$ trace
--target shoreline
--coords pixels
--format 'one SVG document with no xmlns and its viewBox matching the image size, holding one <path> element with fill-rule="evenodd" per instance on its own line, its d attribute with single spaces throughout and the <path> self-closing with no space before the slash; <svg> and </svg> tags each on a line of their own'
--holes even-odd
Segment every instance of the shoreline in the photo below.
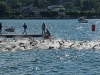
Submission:
<svg viewBox="0 0 100 75">
<path fill-rule="evenodd" d="M 22 17 L 24 18 L 16 17 L 12 17 L 14 18 L 8 17 L 0 17 L 0 19 L 78 19 L 80 17 Z M 100 19 L 100 17 L 93 17 L 95 18 L 91 17 L 87 17 L 84 19 Z"/>
<path fill-rule="evenodd" d="M 78 19 L 78 17 L 76 18 L 70 18 L 72 17 L 68 18 L 63 17 L 61 18 L 56 18 L 50 17 L 52 18 L 42 17 L 43 18 L 35 17 L 36 18 L 31 17 L 27 17 L 25 18 L 0 18 L 1 19 L 44 19 L 44 20 L 48 19 L 46 20 L 51 19 L 59 19 L 57 20 L 62 19 Z M 87 19 L 100 19 L 100 18 L 84 18 Z"/>
</svg>

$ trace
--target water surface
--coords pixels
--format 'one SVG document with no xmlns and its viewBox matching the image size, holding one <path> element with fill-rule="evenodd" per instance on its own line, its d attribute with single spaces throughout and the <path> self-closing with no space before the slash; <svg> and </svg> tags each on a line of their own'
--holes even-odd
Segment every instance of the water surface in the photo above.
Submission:
<svg viewBox="0 0 100 75">
<path fill-rule="evenodd" d="M 13 33 L 22 33 L 23 31 L 23 24 L 26 23 L 28 27 L 27 32 L 30 33 L 41 33 L 41 26 L 43 22 L 46 24 L 46 29 L 47 27 L 53 36 L 54 37 L 50 40 L 44 40 L 44 42 L 42 37 L 38 38 L 34 38 L 37 43 L 35 46 L 30 45 L 30 43 L 29 38 L 20 38 L 16 37 L 16 42 L 14 38 L 10 39 L 7 39 L 3 37 L 0 38 L 0 39 L 2 42 L 0 44 L 0 75 L 100 75 L 100 39 L 99 41 L 100 37 L 100 20 L 98 19 L 88 19 L 88 22 L 90 23 L 78 23 L 77 19 L 73 19 L 47 20 L 16 20 L 10 19 L 12 20 L 0 20 L 2 22 L 3 26 L 12 26 L 16 28 L 16 31 Z M 91 27 L 93 23 L 94 24 L 96 25 L 96 31 L 91 31 Z M 9 33 L 7 32 L 5 32 L 3 28 L 3 32 L 5 33 Z M 10 48 L 10 50 L 9 50 L 5 48 Z M 49 47 L 54 47 L 50 49 L 49 48 Z M 21 46 L 18 45 L 21 44 L 23 45 Z M 22 46 L 25 46 L 25 48 L 23 47 Z M 12 47 L 15 46 L 14 48 Z"/>
</svg>

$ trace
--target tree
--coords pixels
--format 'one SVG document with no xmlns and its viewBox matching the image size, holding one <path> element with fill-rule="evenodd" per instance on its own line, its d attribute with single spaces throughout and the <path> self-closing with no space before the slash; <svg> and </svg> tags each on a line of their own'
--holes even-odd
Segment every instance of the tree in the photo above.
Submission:
<svg viewBox="0 0 100 75">
<path fill-rule="evenodd" d="M 0 3 L 0 16 L 3 16 L 5 12 L 10 10 L 10 7 L 5 3 Z"/>
<path fill-rule="evenodd" d="M 14 6 L 20 1 L 18 0 L 10 0 L 6 2 L 10 4 L 13 6 Z"/>
<path fill-rule="evenodd" d="M 35 16 L 35 12 L 33 11 L 32 11 L 28 14 L 31 16 Z"/>
<path fill-rule="evenodd" d="M 76 0 L 75 3 L 76 6 L 82 6 L 82 0 Z"/>
<path fill-rule="evenodd" d="M 33 5 L 35 6 L 33 7 L 38 7 L 39 9 L 39 1 L 38 0 L 34 0 Z"/>
<path fill-rule="evenodd" d="M 38 0 L 39 4 L 39 8 L 46 8 L 46 6 L 50 4 L 47 0 Z"/>
<path fill-rule="evenodd" d="M 75 5 L 71 2 L 66 2 L 64 5 L 65 8 L 73 8 L 74 6 Z"/>
<path fill-rule="evenodd" d="M 50 4 L 55 5 L 57 5 L 61 3 L 63 1 L 61 0 L 46 0 L 50 2 Z"/>
<path fill-rule="evenodd" d="M 83 10 L 91 10 L 94 6 L 93 1 L 85 1 L 81 4 L 83 5 Z M 88 6 L 87 7 L 87 5 L 88 5 Z"/>
<path fill-rule="evenodd" d="M 15 7 L 18 9 L 21 9 L 22 5 L 22 3 L 20 2 L 18 2 Z"/>
<path fill-rule="evenodd" d="M 100 12 L 100 2 L 96 3 L 95 2 L 94 8 L 96 12 Z"/>
<path fill-rule="evenodd" d="M 15 12 L 16 17 L 17 16 L 21 15 L 21 12 L 17 12 L 19 11 Z"/>
<path fill-rule="evenodd" d="M 39 3 L 39 8 L 45 8 L 46 6 L 46 2 L 48 1 L 44 0 L 40 0 L 38 1 Z"/>
<path fill-rule="evenodd" d="M 48 11 L 44 12 L 40 12 L 40 15 L 43 17 L 54 17 L 58 16 L 58 12 L 52 11 Z"/>
<path fill-rule="evenodd" d="M 34 0 L 33 5 L 35 7 L 42 8 L 46 8 L 46 6 L 50 4 L 47 0 Z"/>
<path fill-rule="evenodd" d="M 7 11 L 3 14 L 7 17 L 11 16 L 10 15 L 10 12 L 8 11 Z"/>
</svg>

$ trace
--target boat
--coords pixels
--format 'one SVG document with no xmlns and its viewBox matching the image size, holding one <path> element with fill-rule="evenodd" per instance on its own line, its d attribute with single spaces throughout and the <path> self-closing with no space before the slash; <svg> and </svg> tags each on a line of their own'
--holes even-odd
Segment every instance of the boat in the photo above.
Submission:
<svg viewBox="0 0 100 75">
<path fill-rule="evenodd" d="M 15 30 L 15 28 L 11 27 L 10 28 L 6 26 L 5 29 L 5 31 L 10 32 L 14 32 Z"/>
<path fill-rule="evenodd" d="M 87 21 L 84 17 L 79 17 L 78 19 L 79 23 L 88 23 L 88 19 Z"/>
</svg>

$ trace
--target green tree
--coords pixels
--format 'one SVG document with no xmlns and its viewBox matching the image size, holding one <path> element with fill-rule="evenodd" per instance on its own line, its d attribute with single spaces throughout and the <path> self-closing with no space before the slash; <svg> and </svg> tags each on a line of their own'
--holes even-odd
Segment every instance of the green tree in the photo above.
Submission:
<svg viewBox="0 0 100 75">
<path fill-rule="evenodd" d="M 38 0 L 39 2 L 39 7 L 42 8 L 46 8 L 48 4 L 49 6 L 50 3 L 46 0 Z"/>
<path fill-rule="evenodd" d="M 29 1 L 30 0 L 19 0 L 20 2 L 25 3 Z"/>
<path fill-rule="evenodd" d="M 17 16 L 21 15 L 21 12 L 17 12 L 19 11 L 15 12 L 16 17 Z"/>
<path fill-rule="evenodd" d="M 28 14 L 31 16 L 35 16 L 35 12 L 33 11 L 32 11 Z"/>
<path fill-rule="evenodd" d="M 75 3 L 76 6 L 82 6 L 82 0 L 76 0 Z"/>
<path fill-rule="evenodd" d="M 7 0 L 6 2 L 9 4 L 12 9 L 14 9 L 21 8 L 21 4 L 23 3 L 19 2 L 19 0 Z"/>
<path fill-rule="evenodd" d="M 39 9 L 39 1 L 38 0 L 34 0 L 33 5 L 35 6 L 33 7 L 38 7 Z"/>
<path fill-rule="evenodd" d="M 0 3 L 0 16 L 3 16 L 5 12 L 10 10 L 10 7 L 5 3 Z"/>
<path fill-rule="evenodd" d="M 96 12 L 100 12 L 100 2 L 96 3 L 95 2 L 94 8 Z"/>
<path fill-rule="evenodd" d="M 66 2 L 64 5 L 65 8 L 73 8 L 74 6 L 75 5 L 71 2 Z"/>
<path fill-rule="evenodd" d="M 8 11 L 7 11 L 3 14 L 7 17 L 11 16 L 10 15 L 10 12 Z"/>
<path fill-rule="evenodd" d="M 19 2 L 19 0 L 9 0 L 8 2 L 12 4 L 15 4 Z"/>
<path fill-rule="evenodd" d="M 15 7 L 19 9 L 21 9 L 22 5 L 22 3 L 20 2 L 18 2 Z"/>
<path fill-rule="evenodd" d="M 58 16 L 58 12 L 52 11 L 48 11 L 44 12 L 40 12 L 40 15 L 43 17 L 54 17 Z"/>
<path fill-rule="evenodd" d="M 61 0 L 46 0 L 50 2 L 50 4 L 55 5 L 59 4 L 63 1 Z"/>
<path fill-rule="evenodd" d="M 91 10 L 94 6 L 93 1 L 91 1 L 87 0 L 89 1 L 85 1 L 81 4 L 83 5 L 83 10 Z M 88 5 L 88 6 L 87 7 L 87 5 Z"/>
<path fill-rule="evenodd" d="M 50 4 L 47 0 L 34 0 L 33 5 L 35 7 L 42 8 L 46 8 L 46 6 Z"/>
<path fill-rule="evenodd" d="M 47 1 L 45 0 L 39 0 L 39 8 L 45 8 L 46 6 Z"/>
</svg>

